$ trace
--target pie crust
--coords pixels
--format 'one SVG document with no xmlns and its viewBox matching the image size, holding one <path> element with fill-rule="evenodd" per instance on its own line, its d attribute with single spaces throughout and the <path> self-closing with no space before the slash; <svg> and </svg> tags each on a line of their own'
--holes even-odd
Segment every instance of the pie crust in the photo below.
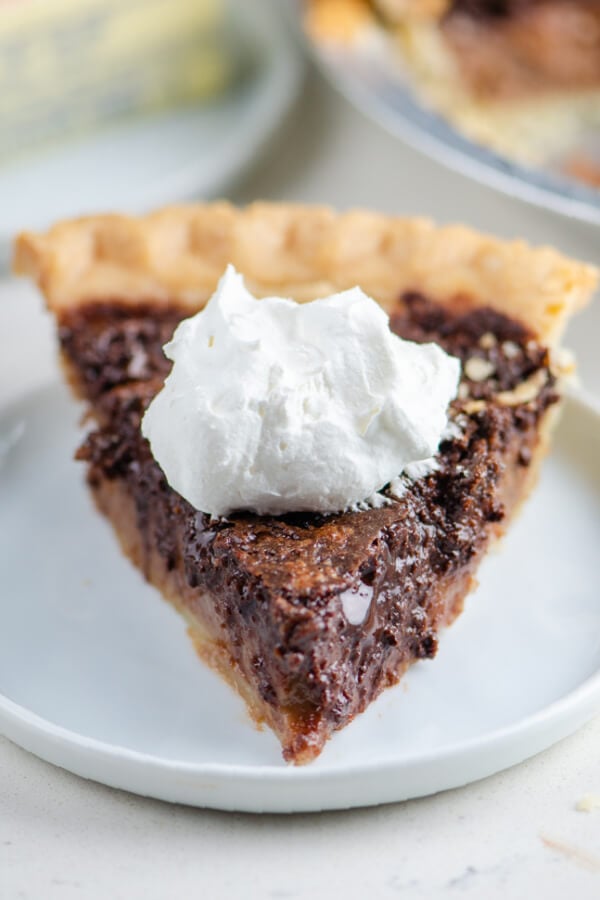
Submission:
<svg viewBox="0 0 600 900">
<path fill-rule="evenodd" d="M 438 227 L 426 219 L 408 219 L 355 210 L 340 214 L 327 207 L 257 203 L 242 209 L 222 203 L 205 205 L 170 207 L 140 218 L 117 215 L 102 215 L 62 222 L 43 234 L 24 232 L 16 240 L 14 271 L 34 277 L 54 312 L 115 297 L 124 302 L 155 301 L 180 303 L 192 310 L 200 308 L 212 294 L 227 264 L 232 262 L 244 276 L 251 291 L 260 296 L 276 294 L 307 301 L 358 285 L 387 309 L 393 308 L 404 291 L 419 290 L 440 304 L 453 305 L 460 299 L 473 305 L 488 306 L 524 324 L 547 347 L 557 344 L 569 316 L 586 304 L 596 284 L 597 272 L 593 266 L 572 261 L 549 247 L 532 248 L 522 241 L 503 241 L 457 225 Z"/>
</svg>

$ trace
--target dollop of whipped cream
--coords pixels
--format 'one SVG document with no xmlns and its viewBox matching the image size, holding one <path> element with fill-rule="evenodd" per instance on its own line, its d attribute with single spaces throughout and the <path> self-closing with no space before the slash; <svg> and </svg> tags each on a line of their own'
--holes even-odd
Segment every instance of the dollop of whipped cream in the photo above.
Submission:
<svg viewBox="0 0 600 900">
<path fill-rule="evenodd" d="M 446 425 L 448 403 L 456 396 L 461 363 L 434 344 L 416 344 L 392 334 L 385 311 L 357 287 L 329 297 L 304 304 L 277 297 L 256 300 L 246 288 L 242 276 L 229 265 L 206 308 L 180 324 L 164 351 L 174 364 L 164 386 L 151 403 L 142 421 L 142 431 L 170 485 L 197 509 L 215 516 L 226 516 L 236 510 L 250 510 L 260 514 L 282 514 L 293 511 L 338 512 L 368 498 L 404 471 L 406 466 L 434 456 Z"/>
</svg>

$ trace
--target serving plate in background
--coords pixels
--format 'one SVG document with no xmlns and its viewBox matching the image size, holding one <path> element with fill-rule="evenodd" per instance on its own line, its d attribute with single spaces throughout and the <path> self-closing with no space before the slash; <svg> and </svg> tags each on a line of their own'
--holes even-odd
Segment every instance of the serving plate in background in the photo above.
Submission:
<svg viewBox="0 0 600 900">
<path fill-rule="evenodd" d="M 303 16 L 306 5 L 305 0 L 288 0 L 287 7 L 296 26 L 317 63 L 332 83 L 358 108 L 393 134 L 447 166 L 505 193 L 536 205 L 588 223 L 600 224 L 600 190 L 564 175 L 557 164 L 535 167 L 520 164 L 466 138 L 456 130 L 440 115 L 422 104 L 412 88 L 408 72 L 402 65 L 401 50 L 397 42 L 381 28 L 369 35 L 369 39 L 339 44 L 313 39 L 303 27 Z M 600 134 L 591 127 L 581 139 L 581 146 L 572 149 L 590 158 L 600 159 Z"/>
</svg>

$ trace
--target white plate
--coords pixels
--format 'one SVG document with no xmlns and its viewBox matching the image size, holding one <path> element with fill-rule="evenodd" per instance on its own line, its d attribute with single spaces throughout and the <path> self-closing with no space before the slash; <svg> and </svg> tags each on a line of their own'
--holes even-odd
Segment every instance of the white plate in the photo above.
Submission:
<svg viewBox="0 0 600 900">
<path fill-rule="evenodd" d="M 600 417 L 579 402 L 570 401 L 538 489 L 500 550 L 483 564 L 480 589 L 469 598 L 464 615 L 443 635 L 437 659 L 415 665 L 397 688 L 389 690 L 349 727 L 334 737 L 317 762 L 300 769 L 285 767 L 273 734 L 253 728 L 238 697 L 198 661 L 182 621 L 120 554 L 108 524 L 94 511 L 83 482 L 83 468 L 71 460 L 79 438 L 76 422 L 80 413 L 61 385 L 53 384 L 28 395 L 0 413 L 0 731 L 43 758 L 90 779 L 165 800 L 226 809 L 285 812 L 339 808 L 401 800 L 461 785 L 523 760 L 576 729 L 600 707 L 600 574 L 597 557 L 600 540 Z"/>
<path fill-rule="evenodd" d="M 272 4 L 262 0 L 253 0 L 252 4 L 235 4 L 235 20 L 240 54 L 246 61 L 243 75 L 227 93 L 210 103 L 138 119 L 19 162 L 0 167 L 0 256 L 6 256 L 8 243 L 21 228 L 44 229 L 56 219 L 106 210 L 137 212 L 191 197 L 214 198 L 253 158 L 266 143 L 296 95 L 303 66 L 285 25 Z"/>
<path fill-rule="evenodd" d="M 335 86 L 357 107 L 387 130 L 445 165 L 481 182 L 540 207 L 548 208 L 567 216 L 600 225 L 600 191 L 561 173 L 559 165 L 531 166 L 520 164 L 464 137 L 441 116 L 424 106 L 416 96 L 406 72 L 399 62 L 400 45 L 381 30 L 377 40 L 337 46 L 312 40 L 303 33 L 306 42 L 320 67 Z M 599 150 L 598 131 L 591 126 L 578 148 L 584 158 L 598 159 Z M 287 0 L 286 7 L 300 32 L 306 0 Z"/>
</svg>

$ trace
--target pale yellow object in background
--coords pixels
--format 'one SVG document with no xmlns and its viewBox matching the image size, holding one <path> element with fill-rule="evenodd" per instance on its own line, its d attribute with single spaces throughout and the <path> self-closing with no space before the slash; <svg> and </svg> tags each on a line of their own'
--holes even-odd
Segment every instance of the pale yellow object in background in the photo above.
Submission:
<svg viewBox="0 0 600 900">
<path fill-rule="evenodd" d="M 451 0 L 373 0 L 375 6 L 390 22 L 401 23 L 408 19 L 418 20 L 437 19 L 447 12 L 451 5 Z"/>
<path fill-rule="evenodd" d="M 575 807 L 577 811 L 589 813 L 595 811 L 600 811 L 600 794 L 586 794 L 578 801 Z"/>
<path fill-rule="evenodd" d="M 0 159 L 25 153 L 49 141 L 56 141 L 125 117 L 146 113 L 171 106 L 192 103 L 214 96 L 228 84 L 235 63 L 228 38 L 225 0 L 36 0 L 0 0 L 0 141 Z"/>
</svg>

